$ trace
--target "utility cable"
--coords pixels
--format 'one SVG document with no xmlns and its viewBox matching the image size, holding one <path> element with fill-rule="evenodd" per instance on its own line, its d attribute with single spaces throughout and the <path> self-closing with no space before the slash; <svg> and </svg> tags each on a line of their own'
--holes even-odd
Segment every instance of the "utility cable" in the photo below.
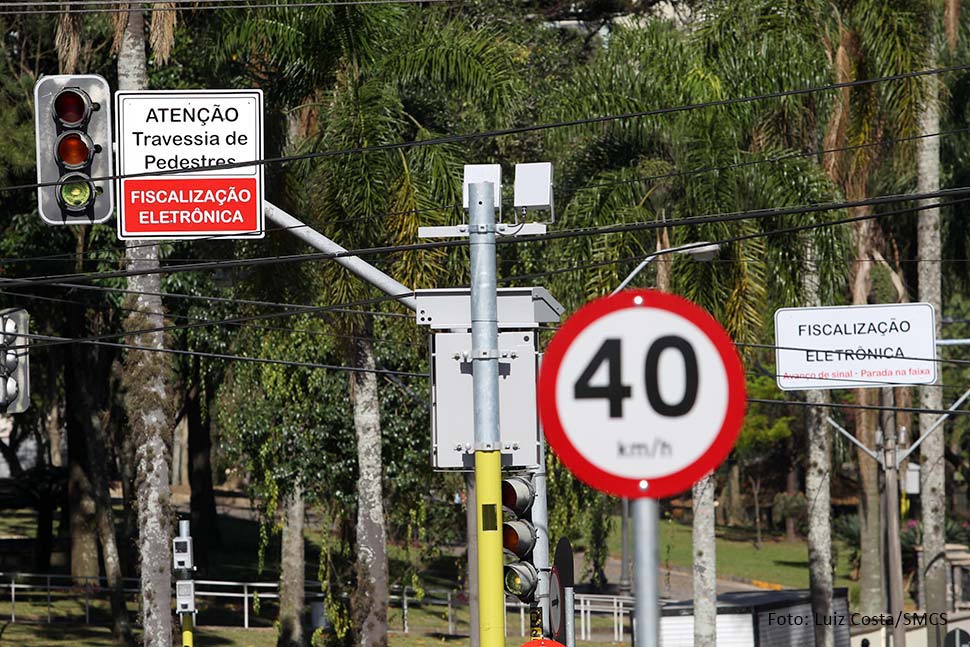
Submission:
<svg viewBox="0 0 970 647">
<path fill-rule="evenodd" d="M 866 143 L 805 152 L 799 152 L 714 167 L 705 167 L 636 178 L 620 182 L 588 185 L 578 188 L 577 192 L 678 177 L 686 177 L 763 164 L 776 163 L 789 159 L 800 158 L 899 143 L 927 138 L 949 136 L 970 132 L 969 128 L 965 128 L 901 138 L 885 138 Z M 459 203 L 425 208 L 391 212 L 376 215 L 327 221 L 327 225 L 333 225 L 364 220 L 372 220 L 400 215 L 418 214 L 436 211 L 443 211 L 460 208 Z M 0 264 L 7 264 L 77 257 L 75 251 L 60 254 L 34 257 L 0 258 Z M 191 240 L 205 241 L 234 236 L 237 234 L 213 234 Z M 157 245 L 161 242 L 155 242 L 112 248 L 108 249 L 118 251 L 152 245 Z M 300 226 L 269 228 L 263 232 L 275 232 L 300 228 Z M 100 253 L 100 250 L 88 250 L 83 255 Z M 507 262 L 507 258 L 499 262 Z"/>
<path fill-rule="evenodd" d="M 197 327 L 207 325 L 218 325 L 223 323 L 288 316 L 305 312 L 309 310 L 317 310 L 317 308 L 309 308 L 290 311 L 286 311 L 218 321 L 200 322 L 186 326 L 170 326 L 127 333 L 116 333 L 111 335 L 95 337 L 90 339 L 99 339 L 123 337 L 138 334 L 156 332 L 166 332 L 186 327 Z M 723 240 L 719 244 L 758 237 L 762 237 L 835 225 L 875 218 L 896 213 L 907 213 L 913 209 L 907 209 L 880 214 L 871 214 L 829 222 L 815 223 L 766 232 L 760 232 Z M 589 266 L 577 268 L 568 268 L 526 275 L 529 278 L 548 275 L 565 271 L 574 271 L 602 264 L 615 263 L 615 259 L 602 263 L 596 263 Z M 408 296 L 414 293 L 408 293 L 400 295 L 386 296 L 370 300 L 366 303 L 371 303 L 395 300 L 403 296 Z M 680 251 L 693 247 L 712 244 L 705 242 L 680 246 L 676 251 Z M 322 306 L 318 310 L 326 310 L 335 306 Z M 662 250 L 662 253 L 673 253 L 674 250 Z M 339 304 L 343 307 L 349 305 L 360 305 L 359 302 L 354 304 Z M 932 207 L 949 206 L 946 204 L 931 205 Z M 969 197 L 957 202 L 970 201 Z M 958 360 L 942 360 L 950 362 L 958 362 Z M 924 206 L 920 208 L 932 208 L 929 206 Z"/>
<path fill-rule="evenodd" d="M 572 127 L 654 116 L 658 116 L 709 108 L 736 105 L 771 99 L 803 95 L 824 91 L 856 87 L 942 74 L 970 69 L 970 64 L 928 69 L 886 76 L 762 94 L 716 100 L 705 102 L 563 121 L 551 122 L 417 140 L 307 153 L 183 169 L 109 175 L 91 178 L 92 182 L 143 177 L 160 177 L 171 175 L 196 174 L 203 171 L 236 169 L 276 163 L 325 158 L 448 144 Z M 0 187 L 0 191 L 16 191 L 48 186 L 57 186 L 59 181 Z"/>
<path fill-rule="evenodd" d="M 662 228 L 682 227 L 804 214 L 869 206 L 878 206 L 907 201 L 921 201 L 970 193 L 970 187 L 959 187 L 931 192 L 888 195 L 856 200 L 781 208 L 776 208 L 734 212 L 672 220 L 659 220 L 566 230 L 528 236 L 498 238 L 497 244 L 518 244 L 597 235 L 634 232 Z M 466 246 L 464 239 L 439 241 L 364 248 L 334 253 L 320 252 L 239 259 L 214 262 L 192 263 L 148 269 L 69 274 L 0 280 L 0 286 L 8 288 L 45 285 L 63 281 L 81 281 L 226 268 L 318 260 L 329 260 L 344 257 L 386 254 L 451 247 Z M 818 225 L 842 224 L 887 215 L 877 213 Z M 911 212 L 947 205 L 935 203 L 928 205 L 917 205 L 898 213 Z M 763 235 L 762 234 L 726 240 L 730 242 Z M 775 233 L 786 233 L 786 229 Z"/>
<path fill-rule="evenodd" d="M 270 364 L 300 368 L 321 369 L 362 373 L 372 373 L 391 376 L 406 377 L 429 378 L 430 374 L 377 368 L 368 368 L 352 366 L 283 360 L 228 354 L 165 348 L 158 348 L 136 345 L 94 340 L 82 340 L 43 335 L 29 334 L 24 334 L 25 337 L 55 342 L 54 344 L 31 345 L 30 349 L 42 348 L 52 345 L 59 345 L 65 343 L 82 343 L 114 347 L 131 350 L 153 352 L 228 360 Z"/>
<path fill-rule="evenodd" d="M 242 323 L 233 322 L 225 324 L 257 330 L 274 331 L 323 337 L 327 338 L 366 341 L 374 343 L 385 343 L 397 346 L 411 345 L 406 342 L 333 332 L 285 327 L 281 326 L 249 325 Z M 112 305 L 111 309 L 119 311 L 151 316 L 155 315 L 167 318 L 188 321 L 201 321 L 212 324 L 212 320 L 197 316 L 161 311 L 144 310 L 123 306 Z M 92 305 L 80 300 L 29 294 L 16 293 L 0 290 L 0 294 L 25 298 L 31 300 L 86 306 Z"/>
</svg>

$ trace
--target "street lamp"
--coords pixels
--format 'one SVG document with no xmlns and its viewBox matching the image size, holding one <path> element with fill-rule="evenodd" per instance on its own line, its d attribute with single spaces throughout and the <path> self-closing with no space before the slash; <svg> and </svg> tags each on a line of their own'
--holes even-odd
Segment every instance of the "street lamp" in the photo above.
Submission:
<svg viewBox="0 0 970 647">
<path fill-rule="evenodd" d="M 685 254 L 691 257 L 695 260 L 703 262 L 708 262 L 714 259 L 718 254 L 720 247 L 720 243 L 712 243 L 705 241 L 691 243 L 671 248 L 659 250 L 647 256 L 620 284 L 611 294 L 615 294 L 623 289 L 652 261 L 660 255 L 675 253 Z"/>
<path fill-rule="evenodd" d="M 629 503 L 633 518 L 634 536 L 640 538 L 634 545 L 634 561 L 639 564 L 638 571 L 642 576 L 633 581 L 636 604 L 634 613 L 636 625 L 641 630 L 636 639 L 637 644 L 653 644 L 657 639 L 656 634 L 659 630 L 659 588 L 656 580 L 642 577 L 643 572 L 656 572 L 659 566 L 658 544 L 659 538 L 659 502 L 651 498 L 638 498 Z M 660 255 L 674 253 L 686 254 L 698 261 L 704 262 L 714 260 L 720 248 L 720 244 L 702 241 L 656 251 L 649 255 L 629 274 L 611 294 L 616 294 L 624 288 L 652 261 Z M 621 566 L 621 586 L 628 585 L 628 550 L 624 550 Z M 627 520 L 624 515 L 621 532 L 624 540 L 628 538 Z M 640 635 L 647 635 L 646 641 L 641 640 Z M 628 508 L 625 504 L 622 512 L 626 513 Z M 628 544 L 624 541 L 623 548 Z"/>
</svg>

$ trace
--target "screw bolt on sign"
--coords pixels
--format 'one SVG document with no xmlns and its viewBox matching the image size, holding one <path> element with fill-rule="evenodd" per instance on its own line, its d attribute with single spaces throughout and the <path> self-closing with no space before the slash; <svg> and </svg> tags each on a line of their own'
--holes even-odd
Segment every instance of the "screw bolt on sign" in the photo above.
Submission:
<svg viewBox="0 0 970 647">
<path fill-rule="evenodd" d="M 744 371 L 731 338 L 715 319 L 700 307 L 676 295 L 650 290 L 628 290 L 587 303 L 562 325 L 546 349 L 538 381 L 538 408 L 548 443 L 571 472 L 593 488 L 626 498 L 663 498 L 682 492 L 718 466 L 732 449 L 743 421 L 746 403 Z"/>
</svg>

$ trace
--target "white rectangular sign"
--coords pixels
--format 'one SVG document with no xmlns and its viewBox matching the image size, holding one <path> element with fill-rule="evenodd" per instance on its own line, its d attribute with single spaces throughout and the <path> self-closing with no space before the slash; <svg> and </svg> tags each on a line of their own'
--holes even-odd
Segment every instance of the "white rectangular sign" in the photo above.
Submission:
<svg viewBox="0 0 970 647">
<path fill-rule="evenodd" d="M 120 91 L 116 95 L 116 135 L 120 176 L 137 175 L 119 180 L 118 234 L 121 239 L 188 239 L 209 236 L 229 238 L 261 238 L 264 234 L 262 165 L 191 171 L 207 167 L 261 160 L 263 155 L 263 99 L 261 90 Z M 181 169 L 190 172 L 174 174 L 170 173 Z M 155 172 L 170 172 L 160 175 L 149 175 Z"/>
<path fill-rule="evenodd" d="M 776 369 L 778 387 L 783 390 L 857 388 L 934 383 L 937 377 L 935 312 L 932 305 L 925 303 L 795 308 L 778 309 L 775 314 Z"/>
</svg>

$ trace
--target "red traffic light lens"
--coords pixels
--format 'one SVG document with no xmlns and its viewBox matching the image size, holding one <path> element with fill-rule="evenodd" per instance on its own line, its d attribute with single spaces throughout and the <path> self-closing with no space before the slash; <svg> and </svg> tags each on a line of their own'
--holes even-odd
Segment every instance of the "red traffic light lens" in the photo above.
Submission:
<svg viewBox="0 0 970 647">
<path fill-rule="evenodd" d="M 503 547 L 511 552 L 516 554 L 518 553 L 519 535 L 514 528 L 507 524 L 503 525 Z"/>
<path fill-rule="evenodd" d="M 57 146 L 57 157 L 67 168 L 78 168 L 87 164 L 91 157 L 92 153 L 92 149 L 88 140 L 82 133 L 74 132 L 69 132 L 61 137 L 58 141 Z"/>
<path fill-rule="evenodd" d="M 56 97 L 53 104 L 53 111 L 56 118 L 65 126 L 74 126 L 82 123 L 87 117 L 90 111 L 91 106 L 90 101 L 85 94 L 78 90 L 68 89 L 61 91 Z"/>
</svg>

